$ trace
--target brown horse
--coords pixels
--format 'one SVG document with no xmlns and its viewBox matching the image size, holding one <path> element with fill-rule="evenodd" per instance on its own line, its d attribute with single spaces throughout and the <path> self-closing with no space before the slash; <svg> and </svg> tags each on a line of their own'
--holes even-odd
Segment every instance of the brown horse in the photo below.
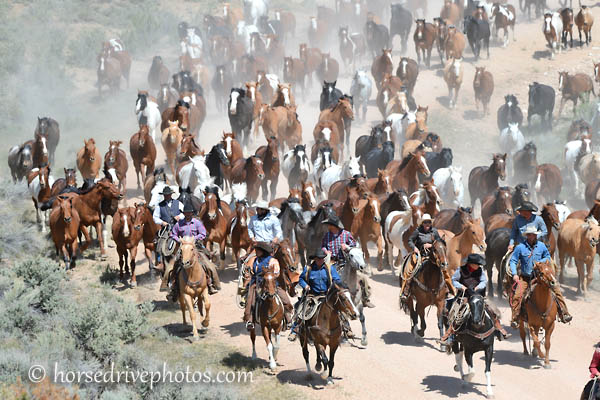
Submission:
<svg viewBox="0 0 600 400">
<path fill-rule="evenodd" d="M 145 250 L 145 254 L 147 259 L 151 276 L 154 276 L 154 269 L 152 253 L 155 251 L 155 245 L 154 241 L 157 235 L 158 227 L 154 222 L 152 212 L 143 201 L 135 204 L 135 209 L 136 217 L 141 219 L 143 233 L 142 238 Z"/>
<path fill-rule="evenodd" d="M 168 84 L 171 75 L 168 69 L 164 64 L 161 56 L 154 56 L 153 58 L 151 67 L 148 73 L 147 81 L 150 88 L 154 90 L 158 89 L 164 84 Z"/>
<path fill-rule="evenodd" d="M 51 188 L 51 192 L 50 196 L 55 197 L 59 195 L 62 190 L 68 186 L 75 187 L 77 186 L 76 177 L 76 173 L 75 169 L 71 168 L 64 168 L 65 178 L 60 178 L 55 180 Z"/>
<path fill-rule="evenodd" d="M 167 108 L 175 106 L 177 99 L 175 95 L 171 91 L 169 84 L 162 84 L 157 95 L 157 102 L 161 115 Z"/>
<path fill-rule="evenodd" d="M 123 279 L 124 265 L 127 274 L 131 270 L 131 274 L 130 285 L 133 287 L 137 286 L 135 271 L 135 262 L 137 254 L 137 248 L 139 243 L 142 239 L 144 226 L 141 213 L 136 213 L 136 207 L 119 208 L 113 216 L 112 235 L 113 239 L 116 245 L 117 252 L 119 257 L 120 279 Z M 128 264 L 128 252 L 131 259 Z"/>
<path fill-rule="evenodd" d="M 177 165 L 181 163 L 189 160 L 189 159 L 201 154 L 202 150 L 198 146 L 195 141 L 194 136 L 184 133 L 182 137 L 181 142 L 178 153 L 176 159 L 176 171 L 177 169 Z"/>
<path fill-rule="evenodd" d="M 436 216 L 432 225 L 437 229 L 441 229 L 457 234 L 463 231 L 466 226 L 466 224 L 473 221 L 472 209 L 459 206 L 456 210 L 452 209 L 445 209 L 440 211 Z"/>
<path fill-rule="evenodd" d="M 337 104 L 330 108 L 324 109 L 319 116 L 319 122 L 326 121 L 331 121 L 336 124 L 340 137 L 341 154 L 344 155 L 344 145 L 345 119 L 354 120 L 354 115 L 352 105 L 348 98 L 343 97 L 338 100 Z"/>
<path fill-rule="evenodd" d="M 167 159 L 167 163 L 169 166 L 174 177 L 176 172 L 175 164 L 177 156 L 177 152 L 181 144 L 183 135 L 183 131 L 179 127 L 177 121 L 168 121 L 169 126 L 162 131 L 161 143 Z"/>
<path fill-rule="evenodd" d="M 418 189 L 419 183 L 419 174 L 430 176 L 430 172 L 424 155 L 425 154 L 424 150 L 418 150 L 399 161 L 395 160 L 391 161 L 386 168 L 389 172 L 393 179 L 392 185 L 395 190 L 403 189 L 412 194 Z"/>
<path fill-rule="evenodd" d="M 324 120 L 322 121 L 318 121 L 313 130 L 313 137 L 316 143 L 323 141 L 328 142 L 331 147 L 337 152 L 341 143 L 343 147 L 343 130 L 340 134 L 337 123 L 333 121 L 329 120 Z M 316 153 L 315 156 L 316 159 Z"/>
<path fill-rule="evenodd" d="M 256 150 L 255 155 L 263 161 L 263 169 L 265 176 L 262 182 L 262 196 L 265 201 L 269 196 L 269 190 L 267 186 L 270 180 L 270 201 L 275 198 L 277 184 L 279 179 L 280 165 L 279 155 L 278 151 L 279 147 L 279 143 L 276 137 L 272 136 L 267 139 L 267 145 L 261 146 Z"/>
<path fill-rule="evenodd" d="M 396 71 L 396 76 L 401 79 L 406 86 L 408 94 L 412 96 L 419 72 L 418 64 L 415 60 L 407 57 L 402 57 Z"/>
<path fill-rule="evenodd" d="M 266 75 L 266 72 L 263 70 L 259 70 L 256 77 L 257 87 L 258 91 L 260 92 L 262 97 L 266 103 L 270 103 L 273 101 L 274 89 Z"/>
<path fill-rule="evenodd" d="M 204 97 L 198 95 L 194 92 L 180 92 L 180 99 L 189 109 L 189 133 L 194 135 L 198 135 L 201 128 L 203 124 L 207 114 L 206 109 L 206 102 Z"/>
<path fill-rule="evenodd" d="M 179 127 L 183 132 L 185 134 L 191 132 L 190 125 L 190 108 L 189 104 L 179 99 L 174 106 L 168 108 L 163 111 L 161 117 L 162 117 L 161 130 L 162 131 L 169 127 L 169 121 L 177 121 Z"/>
<path fill-rule="evenodd" d="M 591 12 L 587 6 L 581 5 L 580 1 L 580 9 L 576 16 L 574 21 L 577 26 L 579 34 L 580 43 L 581 47 L 583 45 L 582 36 L 582 30 L 584 33 L 586 38 L 585 42 L 587 46 L 592 40 L 591 32 L 594 21 L 594 18 Z"/>
<path fill-rule="evenodd" d="M 556 165 L 549 163 L 537 165 L 534 187 L 537 198 L 539 203 L 557 200 L 561 192 L 563 183 L 560 170 Z"/>
<path fill-rule="evenodd" d="M 460 20 L 461 15 L 461 11 L 458 5 L 451 0 L 444 0 L 444 4 L 440 12 L 440 18 L 444 20 L 448 20 L 452 24 L 457 24 Z"/>
<path fill-rule="evenodd" d="M 445 40 L 443 44 L 444 51 L 446 56 L 446 60 L 453 58 L 458 59 L 462 59 L 463 53 L 466 46 L 466 40 L 464 34 L 458 30 L 453 24 L 447 27 L 447 32 Z"/>
<path fill-rule="evenodd" d="M 504 213 L 501 214 L 495 214 L 490 217 L 485 223 L 484 229 L 486 234 L 487 235 L 496 229 L 500 228 L 504 228 L 511 229 L 514 221 L 515 216 Z"/>
<path fill-rule="evenodd" d="M 381 205 L 377 195 L 373 194 L 369 194 L 366 199 L 366 204 L 360 210 L 358 214 L 353 220 L 350 230 L 354 237 L 360 241 L 363 253 L 368 263 L 370 259 L 368 248 L 368 243 L 372 242 L 376 243 L 377 249 L 378 271 L 383 271 L 383 250 L 384 244 L 381 227 L 381 217 L 380 213 Z"/>
<path fill-rule="evenodd" d="M 492 215 L 504 213 L 508 215 L 513 215 L 512 200 L 512 191 L 510 187 L 500 187 L 493 193 L 487 196 L 481 201 L 481 217 L 486 224 L 489 219 Z"/>
<path fill-rule="evenodd" d="M 119 60 L 113 57 L 106 57 L 103 55 L 99 57 L 97 72 L 97 78 L 98 96 L 102 97 L 102 86 L 109 86 L 109 93 L 115 93 L 120 87 L 120 83 L 121 73 Z"/>
<path fill-rule="evenodd" d="M 415 30 L 413 37 L 415 44 L 415 48 L 417 55 L 418 63 L 421 63 L 421 56 L 429 69 L 430 64 L 432 48 L 436 38 L 436 29 L 433 24 L 425 22 L 425 19 L 417 19 Z"/>
<path fill-rule="evenodd" d="M 199 216 L 207 230 L 208 234 L 205 240 L 207 249 L 212 252 L 215 243 L 219 246 L 221 269 L 225 268 L 225 253 L 227 237 L 227 226 L 230 219 L 231 212 L 228 205 L 220 200 L 217 194 L 210 191 L 205 191 L 205 200 L 199 212 Z M 213 254 L 215 261 L 217 251 Z"/>
<path fill-rule="evenodd" d="M 590 92 L 595 95 L 592 78 L 588 75 L 583 73 L 578 73 L 571 75 L 566 71 L 559 71 L 559 90 L 562 94 L 559 109 L 558 117 L 560 117 L 563 108 L 566 101 L 571 100 L 573 103 L 573 114 L 576 115 L 576 109 L 579 98 L 583 101 L 589 102 Z"/>
<path fill-rule="evenodd" d="M 252 244 L 248 232 L 248 224 L 252 215 L 252 211 L 246 201 L 237 201 L 235 207 L 235 213 L 231 216 L 227 226 L 227 231 L 230 235 L 232 251 L 236 264 L 239 264 L 240 256 L 240 251 L 244 249 L 244 254 L 248 254 L 250 252 Z"/>
<path fill-rule="evenodd" d="M 205 332 L 210 323 L 210 310 L 211 306 L 207 288 L 208 286 L 208 278 L 201 264 L 210 262 L 202 253 L 197 251 L 194 237 L 185 237 L 180 240 L 181 260 L 183 267 L 179 271 L 178 279 L 179 291 L 179 303 L 183 318 L 183 324 L 187 325 L 185 312 L 188 311 L 192 322 L 192 329 L 193 337 L 195 341 L 199 340 L 194 304 L 197 304 L 201 314 L 204 314 L 201 331 Z"/>
<path fill-rule="evenodd" d="M 118 60 L 118 65 L 120 74 L 125 79 L 127 84 L 127 88 L 129 88 L 129 80 L 131 65 L 131 57 L 128 51 L 122 48 L 118 49 L 109 42 L 107 41 L 102 43 L 102 50 L 99 57 L 112 58 Z M 121 41 L 117 39 L 118 43 Z M 121 47 L 123 47 L 122 44 L 121 42 Z"/>
<path fill-rule="evenodd" d="M 246 183 L 248 189 L 247 198 L 251 203 L 255 202 L 258 197 L 260 187 L 265 176 L 263 168 L 263 161 L 255 155 L 245 158 L 239 158 L 232 166 L 232 183 Z"/>
<path fill-rule="evenodd" d="M 156 159 L 156 148 L 149 134 L 149 130 L 147 125 L 141 125 L 139 131 L 132 136 L 130 140 L 130 153 L 136 172 L 138 190 L 141 189 L 140 178 L 141 173 L 142 182 L 145 182 L 147 176 L 153 173 Z M 144 172 L 144 166 L 146 167 Z"/>
<path fill-rule="evenodd" d="M 551 336 L 554 329 L 558 308 L 551 289 L 558 284 L 554 275 L 554 269 L 551 261 L 547 260 L 546 262 L 534 262 L 534 270 L 536 273 L 536 285 L 533 286 L 529 299 L 524 305 L 527 316 L 526 320 L 521 316 L 519 319 L 519 330 L 523 345 L 523 351 L 525 355 L 528 355 L 526 340 L 525 322 L 527 323 L 530 335 L 534 340 L 532 355 L 544 358 L 544 368 L 548 369 L 551 368 L 549 354 L 551 343 Z M 544 331 L 544 338 L 545 354 L 541 348 L 541 342 L 538 334 L 543 327 Z"/>
<path fill-rule="evenodd" d="M 315 186 L 313 182 L 305 181 L 301 181 L 301 201 L 300 203 L 303 211 L 315 211 L 317 206 L 317 194 Z"/>
<path fill-rule="evenodd" d="M 295 85 L 301 89 L 303 98 L 306 95 L 305 90 L 305 78 L 306 72 L 304 63 L 301 59 L 290 57 L 285 57 L 283 65 L 283 77 L 284 81 Z"/>
<path fill-rule="evenodd" d="M 361 200 L 369 195 L 363 196 L 360 194 L 357 186 L 352 186 L 348 185 L 345 188 L 346 199 L 340 205 L 334 208 L 336 214 L 340 216 L 340 219 L 346 230 L 351 231 L 355 220 L 358 220 L 359 214 L 365 205 Z"/>
<path fill-rule="evenodd" d="M 481 221 L 479 218 L 467 223 L 463 231 L 447 241 L 448 255 L 448 270 L 451 275 L 462 265 L 464 258 L 473 252 L 473 246 L 477 246 L 480 251 L 484 252 L 486 248 L 485 235 L 483 228 L 481 226 Z"/>
<path fill-rule="evenodd" d="M 282 150 L 284 145 L 288 147 L 288 149 L 292 149 L 296 146 L 302 143 L 302 126 L 297 113 L 297 109 L 295 105 L 291 106 L 285 107 L 287 119 L 287 124 L 285 124 L 284 129 L 279 131 L 279 143 Z"/>
<path fill-rule="evenodd" d="M 32 151 L 32 157 L 33 167 L 37 167 L 49 164 L 49 159 L 50 154 L 48 148 L 48 141 L 47 137 L 41 134 L 36 132 L 34 135 L 34 140 L 27 142 L 31 145 Z"/>
<path fill-rule="evenodd" d="M 316 48 L 322 48 L 327 42 L 327 38 L 329 30 L 327 26 L 329 24 L 330 20 L 329 21 L 322 18 L 311 16 L 310 19 L 310 24 L 308 28 L 308 40 L 311 47 Z"/>
<path fill-rule="evenodd" d="M 83 139 L 83 148 L 77 152 L 77 168 L 83 179 L 96 179 L 102 165 L 102 157 L 99 150 L 96 147 L 96 142 L 92 137 L 88 140 Z"/>
<path fill-rule="evenodd" d="M 477 112 L 479 109 L 479 103 L 482 103 L 483 113 L 484 116 L 489 114 L 489 110 L 488 105 L 494 90 L 494 85 L 493 76 L 490 72 L 485 70 L 485 67 L 476 67 L 475 75 L 474 77 L 473 86 L 475 94 L 475 101 Z"/>
<path fill-rule="evenodd" d="M 280 83 L 277 85 L 277 89 L 274 95 L 272 96 L 273 100 L 271 105 L 272 107 L 285 106 L 291 106 L 296 104 L 294 96 L 292 92 L 292 83 Z"/>
<path fill-rule="evenodd" d="M 341 340 L 342 334 L 342 322 L 340 319 L 340 314 L 348 315 L 352 319 L 356 319 L 358 314 L 356 307 L 350 300 L 350 294 L 348 290 L 337 283 L 333 281 L 326 295 L 324 304 L 318 310 L 313 317 L 303 322 L 298 329 L 300 341 L 309 376 L 311 373 L 309 359 L 308 343 L 310 339 L 314 344 L 317 355 L 317 361 L 315 367 L 316 372 L 321 371 L 323 365 L 327 365 L 329 369 L 329 373 L 327 377 L 327 385 L 333 384 L 332 372 L 334 365 L 334 357 Z M 325 353 L 326 346 L 330 347 L 329 360 Z M 325 369 L 320 377 L 325 378 L 326 373 Z"/>
<path fill-rule="evenodd" d="M 126 175 L 128 168 L 128 164 L 126 154 L 123 150 L 118 147 L 122 144 L 122 141 L 115 141 L 111 140 L 109 144 L 109 149 L 105 155 L 104 160 L 104 170 L 110 174 L 113 182 L 119 181 L 118 187 L 125 197 L 126 191 Z"/>
<path fill-rule="evenodd" d="M 471 202 L 471 206 L 473 207 L 477 199 L 483 200 L 483 198 L 490 194 L 499 187 L 498 179 L 504 180 L 506 177 L 506 160 L 507 154 L 501 154 L 497 153 L 493 155 L 492 163 L 489 167 L 483 166 L 479 166 L 472 169 L 469 175 L 468 186 Z"/>
<path fill-rule="evenodd" d="M 56 204 L 51 211 L 49 221 L 51 236 L 54 243 L 57 255 L 61 252 L 65 263 L 65 267 L 67 270 L 75 266 L 75 262 L 78 246 L 78 234 L 80 222 L 79 216 L 76 209 L 73 207 L 72 198 L 62 196 L 58 196 L 54 204 Z"/>
<path fill-rule="evenodd" d="M 313 78 L 313 74 L 317 69 L 321 63 L 323 56 L 322 52 L 317 48 L 308 48 L 307 43 L 301 43 L 299 46 L 299 58 L 304 62 L 305 66 L 305 72 L 307 79 L 307 84 L 308 88 L 312 88 Z"/>
<path fill-rule="evenodd" d="M 37 223 L 41 223 L 41 229 L 42 233 L 46 233 L 46 227 L 48 224 L 48 211 L 42 211 L 40 217 L 40 205 L 50 199 L 51 191 L 53 180 L 50 174 L 50 168 L 48 164 L 32 169 L 27 176 L 27 181 L 30 194 L 36 210 L 36 219 Z"/>
<path fill-rule="evenodd" d="M 428 106 L 426 107 L 418 106 L 417 110 L 415 114 L 415 121 L 407 124 L 405 131 L 405 140 L 418 140 L 423 141 L 429 137 L 427 124 L 428 114 Z M 436 151 L 431 145 L 430 147 L 432 151 Z"/>
<path fill-rule="evenodd" d="M 382 49 L 382 53 L 373 60 L 371 68 L 371 73 L 374 79 L 378 91 L 381 87 L 383 79 L 386 75 L 393 75 L 393 68 L 392 49 Z"/>
<path fill-rule="evenodd" d="M 323 57 L 321 62 L 316 71 L 317 77 L 320 81 L 334 82 L 337 81 L 339 74 L 339 63 L 328 53 L 323 53 Z"/>
<path fill-rule="evenodd" d="M 262 107 L 263 101 L 262 95 L 258 88 L 258 82 L 252 81 L 245 83 L 246 91 L 246 97 L 250 98 L 253 104 L 253 120 L 255 136 L 256 137 L 258 133 L 259 121 L 260 112 Z"/>
<path fill-rule="evenodd" d="M 513 40 L 516 41 L 515 34 L 516 11 L 514 6 L 509 4 L 498 4 L 493 7 L 491 18 L 493 19 L 495 28 L 495 35 L 498 39 L 500 29 L 504 30 L 503 48 L 507 46 L 509 41 L 509 26 L 512 30 L 513 34 Z M 563 23 L 565 29 L 564 38 L 566 44 L 566 32 L 567 30 L 571 31 L 571 48 L 572 46 L 572 31 L 569 26 Z M 572 11 L 571 13 L 571 22 L 572 20 Z M 572 23 L 570 25 L 572 28 Z"/>
<path fill-rule="evenodd" d="M 542 207 L 541 216 L 546 226 L 548 234 L 547 235 L 548 249 L 550 253 L 552 259 L 554 259 L 554 255 L 556 248 L 556 238 L 554 234 L 553 229 L 559 230 L 561 225 L 558 211 L 555 203 L 547 203 Z"/>
<path fill-rule="evenodd" d="M 370 191 L 377 195 L 381 195 L 385 194 L 388 195 L 394 192 L 392 185 L 392 179 L 389 171 L 385 170 L 377 169 L 378 176 L 374 178 L 370 178 L 366 180 L 366 185 L 369 191 Z"/>
</svg>

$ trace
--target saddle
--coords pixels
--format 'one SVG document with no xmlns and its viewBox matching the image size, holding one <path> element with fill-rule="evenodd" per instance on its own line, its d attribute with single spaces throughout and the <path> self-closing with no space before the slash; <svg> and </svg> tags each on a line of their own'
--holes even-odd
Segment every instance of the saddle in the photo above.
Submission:
<svg viewBox="0 0 600 400">
<path fill-rule="evenodd" d="M 300 302 L 300 306 L 296 309 L 296 316 L 302 321 L 307 321 L 314 317 L 326 299 L 326 295 L 312 295 L 308 294 L 304 301 Z"/>
<path fill-rule="evenodd" d="M 169 226 L 163 226 L 159 231 L 155 240 L 156 248 L 159 253 L 166 257 L 172 256 L 176 252 L 178 248 L 178 243 L 169 236 L 170 228 Z"/>
</svg>

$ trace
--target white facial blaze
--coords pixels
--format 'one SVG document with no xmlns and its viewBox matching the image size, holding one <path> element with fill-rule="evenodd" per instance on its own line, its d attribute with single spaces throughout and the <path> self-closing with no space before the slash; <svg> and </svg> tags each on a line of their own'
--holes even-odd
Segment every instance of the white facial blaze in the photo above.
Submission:
<svg viewBox="0 0 600 400">
<path fill-rule="evenodd" d="M 44 155 L 48 155 L 46 140 L 47 142 L 46 137 L 42 136 L 41 138 L 42 146 L 42 150 Z"/>
<path fill-rule="evenodd" d="M 541 187 L 541 174 L 539 171 L 537 174 L 535 186 L 535 190 L 538 192 L 540 191 Z"/>
<path fill-rule="evenodd" d="M 559 75 L 559 89 L 562 90 L 563 88 L 563 75 L 561 75 L 563 74 Z"/>
<path fill-rule="evenodd" d="M 228 7 L 225 5 L 223 8 L 223 14 L 226 18 L 228 15 Z"/>
<path fill-rule="evenodd" d="M 104 71 L 104 57 L 101 57 L 100 62 L 100 71 Z"/>
<path fill-rule="evenodd" d="M 127 238 L 128 237 L 130 236 L 130 231 L 128 221 L 128 217 L 127 215 L 123 215 L 123 224 L 124 222 L 123 229 L 123 236 Z"/>
<path fill-rule="evenodd" d="M 356 3 L 355 6 L 355 13 L 358 17 L 359 15 L 360 17 L 361 11 L 360 3 Z"/>
<path fill-rule="evenodd" d="M 454 71 L 455 77 L 458 77 L 460 73 L 460 66 L 461 64 L 459 60 L 455 60 L 454 65 Z"/>
<path fill-rule="evenodd" d="M 291 104 L 290 101 L 289 90 L 287 87 L 282 89 L 282 93 L 284 98 L 284 103 L 285 105 L 289 105 Z"/>
<path fill-rule="evenodd" d="M 378 202 L 376 200 L 372 200 L 372 206 L 374 211 L 374 215 L 376 219 L 380 219 L 380 216 Z"/>
<path fill-rule="evenodd" d="M 424 156 L 421 156 L 421 160 L 425 168 L 426 174 L 429 175 L 430 175 L 430 172 L 426 162 L 426 160 Z"/>
<path fill-rule="evenodd" d="M 599 71 L 599 67 L 597 66 L 596 65 L 594 69 L 595 73 L 595 77 L 598 77 Z"/>
<path fill-rule="evenodd" d="M 545 27 L 544 31 L 545 33 L 549 33 L 551 32 L 550 25 L 550 17 L 546 17 L 548 18 L 545 18 Z"/>
<path fill-rule="evenodd" d="M 235 114 L 237 110 L 237 105 L 239 94 L 237 91 L 235 91 L 231 93 L 230 100 L 231 100 L 230 107 L 230 113 Z"/>
<path fill-rule="evenodd" d="M 392 130 L 391 126 L 386 126 L 386 128 L 384 128 L 384 132 L 386 133 L 386 141 L 392 141 L 391 136 L 391 130 Z"/>
<path fill-rule="evenodd" d="M 281 15 L 279 11 L 276 11 L 275 14 L 275 19 L 279 21 L 280 19 L 281 21 Z"/>
<path fill-rule="evenodd" d="M 391 63 L 393 63 L 391 52 L 386 52 L 386 55 L 390 62 Z"/>
<path fill-rule="evenodd" d="M 323 154 L 324 162 L 324 168 L 326 169 L 330 167 L 331 165 L 331 153 L 328 151 Z"/>
<path fill-rule="evenodd" d="M 317 22 L 315 17 L 311 17 L 311 26 L 313 30 L 316 30 L 317 28 Z"/>
<path fill-rule="evenodd" d="M 329 128 L 324 128 L 322 131 L 323 136 L 325 140 L 330 141 L 331 139 L 331 129 Z"/>
<path fill-rule="evenodd" d="M 402 72 L 405 76 L 407 73 L 407 62 L 408 61 L 404 60 L 402 62 Z"/>
<path fill-rule="evenodd" d="M 345 296 L 352 305 L 353 310 L 356 315 L 360 314 L 359 313 L 356 307 L 352 301 L 351 297 L 349 292 L 345 292 L 344 294 Z"/>
</svg>

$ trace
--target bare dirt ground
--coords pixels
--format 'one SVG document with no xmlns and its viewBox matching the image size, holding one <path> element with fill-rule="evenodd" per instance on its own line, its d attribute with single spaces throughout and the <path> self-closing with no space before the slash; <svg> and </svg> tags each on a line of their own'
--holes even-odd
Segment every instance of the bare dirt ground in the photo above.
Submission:
<svg viewBox="0 0 600 400">
<path fill-rule="evenodd" d="M 316 374 L 307 381 L 304 363 L 299 345 L 283 339 L 275 376 L 265 375 L 265 379 L 275 379 L 295 387 L 305 396 L 324 399 L 333 396 L 353 398 L 405 398 L 426 399 L 451 398 L 474 399 L 485 395 L 484 365 L 479 353 L 475 361 L 476 374 L 472 384 L 463 387 L 457 372 L 453 371 L 454 357 L 441 353 L 435 343 L 437 335 L 435 310 L 429 311 L 425 343 L 419 345 L 411 335 L 409 319 L 399 308 L 397 280 L 389 270 L 378 272 L 374 270 L 372 280 L 375 308 L 366 310 L 369 343 L 367 347 L 345 346 L 337 352 L 334 373 L 336 384 L 328 388 Z M 417 104 L 429 106 L 430 130 L 440 134 L 445 145 L 454 149 L 454 165 L 462 165 L 465 177 L 473 166 L 489 164 L 492 153 L 498 150 L 495 112 L 502 103 L 504 94 L 517 94 L 525 113 L 527 105 L 528 84 L 536 81 L 557 87 L 558 69 L 592 74 L 592 60 L 599 54 L 596 46 L 566 51 L 549 61 L 540 21 L 523 22 L 523 15 L 517 16 L 516 42 L 510 41 L 508 48 L 491 47 L 491 60 L 484 59 L 474 64 L 470 51 L 466 51 L 464 81 L 456 109 L 451 111 L 445 107 L 447 90 L 439 71 L 439 57 L 434 49 L 432 56 L 432 70 L 422 67 L 415 90 Z M 595 290 L 584 300 L 575 298 L 576 272 L 570 269 L 564 287 L 574 321 L 568 326 L 558 324 L 552 336 L 552 370 L 541 369 L 541 362 L 522 355 L 522 346 L 517 331 L 509 341 L 496 342 L 492 374 L 497 399 L 518 397 L 524 399 L 555 398 L 559 399 L 576 398 L 587 380 L 587 367 L 593 350 L 592 345 L 598 340 L 596 316 L 599 297 Z M 103 153 L 108 146 L 108 140 L 118 138 L 127 144 L 136 127 L 134 112 L 135 90 L 147 87 L 146 76 L 151 63 L 151 56 L 133 60 L 131 87 L 113 98 L 98 102 L 93 85 L 96 79 L 94 70 L 74 70 L 74 78 L 81 91 L 82 101 L 91 101 L 97 111 L 89 115 L 89 132 L 69 132 L 67 124 L 64 146 L 65 165 L 74 165 L 74 150 L 79 149 L 83 137 L 95 136 Z M 241 321 L 242 312 L 235 304 L 237 271 L 231 263 L 221 274 L 224 289 L 212 298 L 211 326 L 207 336 L 238 347 L 243 354 L 251 355 L 250 339 Z M 182 323 L 179 306 L 166 304 L 163 293 L 158 293 L 158 283 L 150 279 L 141 246 L 138 259 L 139 288 L 131 288 L 119 282 L 114 288 L 135 301 L 153 301 L 161 311 L 160 324 Z M 474 65 L 483 65 L 494 74 L 495 90 L 490 107 L 491 115 L 481 119 L 476 113 L 472 85 Z M 539 148 L 538 161 L 561 164 L 560 156 L 566 132 L 555 130 L 552 134 L 532 136 Z M 229 127 L 227 117 L 215 111 L 211 97 L 208 117 L 200 134 L 201 144 L 207 151 Z M 312 142 L 312 128 L 318 116 L 318 93 L 316 89 L 305 102 L 297 96 L 305 143 Z M 69 274 L 80 285 L 97 280 L 97 271 L 92 266 L 93 261 L 85 261 Z M 381 119 L 376 107 L 370 105 L 367 124 L 353 124 L 352 142 Z M 163 57 L 174 70 L 177 48 L 172 39 L 159 44 Z M 142 199 L 141 192 L 136 190 L 134 169 L 131 163 L 128 178 L 128 204 Z M 263 360 L 268 356 L 264 342 L 257 338 L 258 356 Z M 503 322 L 508 323 L 510 313 L 505 299 L 498 303 L 504 314 Z M 338 87 L 349 91 L 350 80 L 347 74 L 338 80 Z M 110 247 L 108 263 L 118 269 L 115 249 Z M 282 178 L 278 188 L 279 196 L 287 193 L 287 185 Z M 304 37 L 306 21 L 299 18 L 298 33 Z M 431 5 L 429 19 L 439 11 L 439 1 Z M 190 328 L 181 326 L 179 335 L 190 336 Z M 410 36 L 408 56 L 416 58 Z M 164 163 L 164 154 L 159 144 L 158 164 Z M 288 53 L 296 55 L 298 46 L 289 45 Z M 315 352 L 311 347 L 311 365 L 315 360 Z M 396 68 L 400 56 L 396 52 L 394 59 Z M 595 18 L 600 18 L 600 12 L 594 7 Z M 354 322 L 354 330 L 360 333 L 359 324 Z M 261 137 L 252 149 L 264 142 Z M 572 116 L 568 105 L 565 115 Z M 363 63 L 370 70 L 370 62 Z M 336 39 L 331 46 L 338 47 Z"/>
</svg>

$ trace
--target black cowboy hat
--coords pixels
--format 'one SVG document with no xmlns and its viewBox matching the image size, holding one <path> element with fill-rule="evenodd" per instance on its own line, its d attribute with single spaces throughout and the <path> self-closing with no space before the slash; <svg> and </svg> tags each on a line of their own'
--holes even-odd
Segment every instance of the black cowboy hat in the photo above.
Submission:
<svg viewBox="0 0 600 400">
<path fill-rule="evenodd" d="M 187 213 L 189 212 L 193 213 L 196 211 L 191 203 L 192 202 L 187 202 L 184 204 L 183 213 Z"/>
<path fill-rule="evenodd" d="M 163 195 L 171 195 L 175 193 L 171 188 L 170 186 L 165 186 L 160 194 Z"/>
<path fill-rule="evenodd" d="M 325 258 L 327 255 L 323 250 L 322 248 L 318 248 L 315 252 L 315 253 L 309 256 L 309 259 L 320 258 Z"/>
<path fill-rule="evenodd" d="M 466 264 L 472 264 L 485 265 L 486 261 L 484 257 L 480 254 L 474 253 L 471 254 L 470 253 L 466 260 Z"/>
<path fill-rule="evenodd" d="M 537 212 L 538 210 L 538 208 L 533 203 L 529 201 L 524 201 L 517 209 L 516 207 L 516 211 L 526 211 Z"/>
<path fill-rule="evenodd" d="M 270 254 L 273 250 L 272 246 L 267 242 L 262 241 L 258 242 L 254 245 L 255 250 L 257 248 L 261 249 Z"/>
<path fill-rule="evenodd" d="M 338 217 L 334 215 L 327 219 L 322 222 L 322 224 L 326 224 L 335 226 L 339 228 L 340 229 L 344 229 L 344 227 L 342 223 Z"/>
</svg>

